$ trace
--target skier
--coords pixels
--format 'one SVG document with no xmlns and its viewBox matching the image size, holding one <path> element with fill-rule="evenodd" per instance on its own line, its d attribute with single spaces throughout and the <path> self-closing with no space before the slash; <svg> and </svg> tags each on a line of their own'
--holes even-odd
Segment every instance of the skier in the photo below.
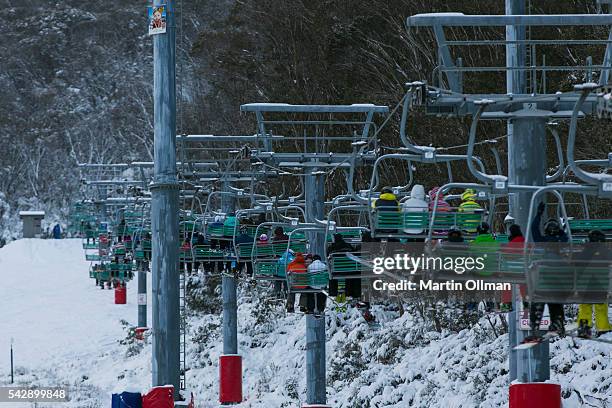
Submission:
<svg viewBox="0 0 612 408">
<path fill-rule="evenodd" d="M 190 236 L 187 236 L 184 240 L 180 248 L 181 257 L 183 258 L 184 262 L 184 268 L 190 275 L 192 272 L 192 261 L 191 240 Z"/>
<path fill-rule="evenodd" d="M 336 253 L 341 252 L 351 252 L 355 250 L 350 244 L 346 242 L 341 234 L 337 233 L 333 235 L 334 242 L 328 246 L 328 254 Z"/>
<path fill-rule="evenodd" d="M 295 257 L 287 266 L 286 270 L 288 274 L 304 274 L 307 272 L 306 257 L 301 252 L 297 252 Z M 294 287 L 297 289 L 305 289 L 308 287 L 301 284 Z"/>
<path fill-rule="evenodd" d="M 295 258 L 288 264 L 286 268 L 287 274 L 307 274 L 307 268 L 304 257 L 302 253 L 299 252 L 295 254 Z M 295 306 L 295 292 L 290 292 L 287 297 L 286 309 L 288 313 L 293 313 Z M 302 285 L 297 285 L 293 287 L 296 289 L 304 289 L 307 287 Z"/>
<path fill-rule="evenodd" d="M 482 222 L 477 228 L 477 235 L 475 238 L 473 242 L 476 243 L 494 243 L 496 242 L 494 237 L 493 236 L 490 232 L 490 227 L 488 223 L 484 222 Z"/>
<path fill-rule="evenodd" d="M 460 205 L 458 211 L 463 212 L 474 213 L 478 211 L 482 211 L 482 207 L 476 201 L 477 197 L 473 189 L 466 189 L 461 196 L 462 203 Z"/>
<path fill-rule="evenodd" d="M 458 209 L 458 212 L 470 214 L 477 214 L 483 211 L 482 207 L 476 201 L 476 195 L 474 189 L 466 189 L 461 196 L 462 201 Z M 464 220 L 465 225 L 464 228 L 468 233 L 474 233 L 477 229 L 470 216 L 470 220 Z"/>
<path fill-rule="evenodd" d="M 555 219 L 549 219 L 544 226 L 544 234 L 541 233 L 540 228 L 541 219 L 546 207 L 544 203 L 540 203 L 538 207 L 537 213 L 532 222 L 531 232 L 535 243 L 551 243 L 551 244 L 568 242 L 568 236 L 561 229 L 559 222 Z M 564 312 L 562 304 L 552 303 L 548 303 L 550 315 L 550 320 L 549 333 L 564 336 Z M 539 329 L 545 305 L 544 303 L 531 303 L 530 308 L 530 323 L 532 332 L 536 333 Z M 554 260 L 558 258 L 559 254 L 556 248 L 552 248 L 549 246 L 544 249 L 544 258 Z M 541 340 L 541 336 L 533 335 L 525 338 L 523 342 L 531 342 Z"/>
<path fill-rule="evenodd" d="M 252 236 L 248 234 L 248 226 L 244 225 L 240 227 L 240 233 L 235 239 L 235 244 L 238 246 L 245 246 L 251 249 L 254 239 Z M 251 261 L 247 259 L 244 263 L 246 266 L 248 276 L 253 276 L 253 266 Z M 242 264 L 237 267 L 242 268 Z"/>
<path fill-rule="evenodd" d="M 235 213 L 229 213 L 227 217 L 225 219 L 223 223 L 223 235 L 228 236 L 233 236 L 234 232 L 234 230 L 238 221 L 235 215 Z"/>
<path fill-rule="evenodd" d="M 208 228 L 212 230 L 214 230 L 210 233 L 216 232 L 222 228 L 224 224 L 224 217 L 219 215 L 216 215 L 212 221 L 208 223 Z"/>
<path fill-rule="evenodd" d="M 516 224 L 512 224 L 509 228 L 509 243 L 508 247 L 522 249 L 525 243 L 525 239 L 522 233 L 520 226 Z"/>
<path fill-rule="evenodd" d="M 54 227 L 52 231 L 53 237 L 55 239 L 61 239 L 61 228 L 59 223 L 57 223 Z"/>
<path fill-rule="evenodd" d="M 205 247 L 206 243 L 206 241 L 205 237 L 202 233 L 198 232 L 196 234 L 195 242 L 193 243 L 193 247 L 201 247 L 199 248 Z M 204 269 L 205 265 L 205 264 L 198 261 L 195 261 L 195 258 L 194 261 L 193 270 L 197 273 L 198 273 L 201 263 Z"/>
<path fill-rule="evenodd" d="M 509 234 L 509 242 L 504 246 L 503 251 L 507 259 L 512 259 L 516 257 L 520 257 L 523 252 L 525 241 L 525 239 L 522 233 L 520 226 L 516 224 L 511 224 L 508 230 Z M 503 290 L 501 296 L 501 301 L 500 308 L 502 312 L 508 312 L 512 310 L 512 290 Z M 521 294 L 525 294 L 525 287 L 521 283 L 520 288 Z"/>
<path fill-rule="evenodd" d="M 437 193 L 441 189 L 437 186 L 433 188 L 428 192 L 429 200 L 429 211 L 433 213 Z M 437 205 L 436 212 L 447 212 L 451 211 L 450 206 L 441 194 L 438 200 Z"/>
<path fill-rule="evenodd" d="M 289 238 L 287 234 L 285 234 L 283 227 L 279 226 L 278 226 L 274 229 L 273 233 L 274 233 L 273 239 L 272 237 L 273 242 L 286 242 L 290 239 Z"/>
<path fill-rule="evenodd" d="M 388 211 L 397 211 L 399 204 L 397 198 L 390 187 L 384 187 L 381 189 L 381 193 L 379 197 L 374 203 L 374 208 L 378 209 L 382 209 Z"/>
<path fill-rule="evenodd" d="M 314 294 L 302 294 L 301 296 L 306 295 L 306 309 L 307 313 L 312 313 L 319 314 L 324 311 L 326 304 L 326 295 L 322 293 L 318 293 Z M 323 273 L 327 271 L 327 266 L 321 259 L 320 255 L 312 255 L 312 261 L 309 266 L 308 264 L 307 271 L 310 276 L 315 275 Z M 321 287 L 317 287 L 323 289 L 325 285 Z M 300 298 L 301 305 L 302 303 Z"/>
<path fill-rule="evenodd" d="M 423 185 L 417 184 L 413 186 L 411 191 L 410 198 L 402 203 L 402 212 L 407 213 L 428 213 L 428 205 L 425 199 L 425 191 Z M 403 231 L 408 234 L 420 234 L 424 232 L 424 228 L 417 223 L 416 227 L 410 228 L 404 228 Z"/>
<path fill-rule="evenodd" d="M 341 254 L 349 252 L 354 252 L 355 248 L 344 240 L 341 234 L 337 233 L 333 235 L 334 242 L 329 245 L 327 252 L 331 260 L 331 255 L 337 253 Z M 340 292 L 344 292 L 345 288 L 340 288 L 340 284 L 346 285 L 346 287 L 350 286 L 361 286 L 361 279 L 344 279 L 340 280 L 336 279 L 332 279 L 329 283 L 329 294 L 336 297 L 340 296 Z M 343 297 L 337 300 L 343 300 L 346 298 Z M 346 295 L 350 296 L 348 293 Z"/>
<path fill-rule="evenodd" d="M 436 204 L 436 198 L 440 187 L 436 186 L 429 191 L 429 210 L 432 214 L 434 211 L 434 206 L 436 206 L 435 216 L 437 220 L 443 219 L 444 220 L 453 216 L 451 215 L 446 215 L 440 214 L 451 212 L 451 208 L 448 202 L 444 199 L 443 195 L 440 195 L 437 201 L 437 207 Z M 432 234 L 438 236 L 443 236 L 447 234 L 446 230 L 435 229 Z M 452 219 L 450 222 L 453 223 Z"/>
<path fill-rule="evenodd" d="M 295 254 L 293 250 L 289 249 L 284 251 L 280 257 L 277 262 L 276 276 L 286 278 L 286 273 L 288 264 L 292 262 L 295 258 Z M 281 290 L 286 290 L 286 280 L 281 281 L 274 281 L 274 290 L 276 294 L 280 294 Z"/>
<path fill-rule="evenodd" d="M 595 325 L 599 335 L 606 333 L 612 330 L 608 317 L 608 304 L 580 304 L 579 307 L 577 320 L 579 325 L 578 336 L 584 338 L 590 338 L 592 333 L 592 320 L 593 308 L 595 313 Z M 597 230 L 593 230 L 588 233 L 589 244 L 586 244 L 584 250 L 576 256 L 579 261 L 595 261 L 599 263 L 612 260 L 609 249 L 605 244 L 606 240 L 606 235 L 601 231 Z"/>
<path fill-rule="evenodd" d="M 267 234 L 264 233 L 259 236 L 259 241 L 258 239 L 257 245 L 267 245 L 269 240 Z"/>
<path fill-rule="evenodd" d="M 458 228 L 453 226 L 449 231 L 447 235 L 447 242 L 453 244 L 461 244 L 465 243 L 465 241 L 462 232 Z"/>
<path fill-rule="evenodd" d="M 399 203 L 395 195 L 390 187 L 384 187 L 381 189 L 381 193 L 379 197 L 374 203 L 374 208 L 381 211 L 385 213 L 391 213 L 399 211 Z M 397 233 L 397 230 L 393 229 L 379 229 L 378 232 L 381 233 L 393 234 Z M 394 239 L 389 239 L 389 241 L 394 241 Z"/>
</svg>

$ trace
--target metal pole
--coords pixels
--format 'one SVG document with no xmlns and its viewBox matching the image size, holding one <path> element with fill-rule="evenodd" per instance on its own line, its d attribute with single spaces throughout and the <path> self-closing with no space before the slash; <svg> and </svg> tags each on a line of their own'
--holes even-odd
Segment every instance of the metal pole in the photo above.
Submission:
<svg viewBox="0 0 612 408">
<path fill-rule="evenodd" d="M 546 122 L 545 118 L 523 118 L 513 120 L 514 134 L 514 143 L 513 154 L 510 158 L 510 183 L 526 185 L 545 185 L 546 165 L 546 147 L 545 142 Z M 522 382 L 541 382 L 550 379 L 549 356 L 549 343 L 545 342 L 528 350 L 515 351 L 516 365 L 516 379 Z M 526 236 L 531 232 L 526 230 L 528 224 L 529 210 L 532 193 L 515 193 L 510 202 L 510 210 Z M 525 332 L 519 329 L 520 317 L 517 312 L 513 320 L 516 343 L 520 342 L 525 336 Z M 519 305 L 519 293 L 515 288 L 514 305 L 514 311 Z"/>
<path fill-rule="evenodd" d="M 237 298 L 236 281 L 234 277 L 224 275 L 222 279 L 223 312 L 223 355 L 238 355 L 237 334 Z"/>
<path fill-rule="evenodd" d="M 226 271 L 222 278 L 223 317 L 223 355 L 238 355 L 237 325 L 237 289 L 236 280 L 233 275 L 233 271 Z M 227 214 L 235 212 L 235 198 L 224 193 L 221 197 L 221 211 Z M 226 181 L 223 185 L 223 191 L 227 192 L 230 191 L 229 185 Z"/>
<path fill-rule="evenodd" d="M 147 273 L 145 269 L 145 262 L 139 260 L 138 265 L 138 327 L 147 327 Z"/>
<path fill-rule="evenodd" d="M 307 394 L 306 398 L 308 404 L 326 404 L 326 362 L 325 350 L 326 330 L 325 313 L 323 309 L 318 317 L 312 314 L 306 315 L 306 336 Z M 322 220 L 324 216 L 324 199 L 325 195 L 324 182 L 324 175 L 318 174 L 309 174 L 305 176 L 306 222 L 312 222 L 316 219 Z M 324 232 L 308 232 L 311 253 L 323 256 L 324 252 L 325 238 Z M 315 168 L 310 172 L 317 172 Z"/>
<path fill-rule="evenodd" d="M 520 316 L 517 312 L 518 304 L 516 299 L 518 295 L 518 289 L 516 285 L 513 285 L 512 294 L 513 311 L 509 313 L 508 319 L 509 325 L 509 381 L 512 382 L 517 378 L 517 366 L 518 352 L 513 348 L 526 337 L 519 329 L 517 322 Z M 522 44 L 506 44 L 506 67 L 524 66 L 525 60 L 525 46 Z M 524 92 L 526 87 L 524 79 L 524 72 L 516 70 L 508 70 L 506 73 L 507 84 L 506 82 L 507 93 L 520 94 Z M 514 152 L 514 126 L 509 120 L 507 126 L 508 144 L 508 175 L 513 174 L 514 160 L 513 162 Z M 507 15 L 514 15 L 512 14 L 524 15 L 526 8 L 525 0 L 506 0 L 505 10 Z M 525 40 L 525 26 L 506 26 L 506 41 Z M 509 197 L 509 214 L 514 217 L 516 213 L 513 203 L 513 198 Z"/>
<path fill-rule="evenodd" d="M 546 123 L 542 118 L 525 118 L 509 121 L 507 125 L 508 143 L 508 172 L 510 184 L 537 185 L 545 185 L 546 163 L 545 129 Z M 509 341 L 510 345 L 509 368 L 509 381 L 517 380 L 524 382 L 546 381 L 549 377 L 549 344 L 546 342 L 529 350 L 519 351 L 512 349 L 525 338 L 525 332 L 520 330 L 520 316 L 517 312 L 520 302 L 518 286 L 514 285 L 513 290 L 513 311 L 509 316 Z M 515 193 L 509 197 L 509 213 L 521 227 L 524 234 L 528 234 L 527 228 L 529 207 L 532 193 Z M 508 67 L 526 66 L 526 44 L 506 44 L 506 59 Z M 526 78 L 524 70 L 508 70 L 507 75 L 507 92 L 514 94 L 526 93 Z M 517 15 L 526 15 L 526 0 L 506 0 L 506 15 Z M 506 26 L 506 41 L 526 40 L 525 26 Z"/>
<path fill-rule="evenodd" d="M 175 144 L 176 122 L 175 48 L 175 31 L 174 0 L 154 0 L 154 6 L 167 5 L 167 33 L 153 36 L 154 56 L 154 180 L 151 186 L 152 196 L 151 210 L 152 228 L 152 281 L 153 331 L 152 378 L 153 386 L 173 385 L 176 400 L 180 389 L 180 351 L 179 260 L 178 256 L 179 244 L 178 214 L 179 200 L 179 185 L 177 181 Z"/>
<path fill-rule="evenodd" d="M 13 343 L 13 339 L 11 339 L 10 350 L 10 357 L 11 375 L 11 384 L 15 383 L 14 382 L 14 362 Z"/>
</svg>

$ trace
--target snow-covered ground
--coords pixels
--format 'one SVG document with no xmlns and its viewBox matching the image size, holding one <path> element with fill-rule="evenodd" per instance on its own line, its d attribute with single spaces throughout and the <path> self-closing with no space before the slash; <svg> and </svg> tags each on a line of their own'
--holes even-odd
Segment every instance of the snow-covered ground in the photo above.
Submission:
<svg viewBox="0 0 612 408">
<path fill-rule="evenodd" d="M 13 338 L 17 383 L 32 383 L 40 385 L 68 385 L 82 390 L 83 400 L 76 400 L 68 407 L 87 407 L 108 406 L 110 391 L 124 388 L 136 380 L 134 386 L 146 388 L 150 382 L 150 376 L 143 367 L 129 373 L 129 378 L 117 379 L 132 362 L 124 361 L 125 347 L 118 344 L 118 340 L 125 338 L 127 334 L 120 323 L 121 318 L 133 322 L 137 315 L 136 294 L 136 285 L 128 285 L 128 305 L 114 305 L 114 291 L 98 289 L 88 275 L 89 263 L 85 261 L 80 240 L 49 240 L 23 239 L 12 242 L 0 250 L 0 308 L 2 317 L 0 321 L 0 383 L 8 382 L 10 342 Z"/>
<path fill-rule="evenodd" d="M 149 344 L 137 355 L 127 356 L 127 346 L 117 343 L 127 335 L 120 322 L 122 318 L 134 324 L 136 319 L 135 284 L 128 285 L 128 305 L 113 305 L 113 292 L 96 288 L 88 276 L 88 269 L 79 240 L 20 240 L 0 249 L 0 311 L 0 384 L 7 383 L 9 339 L 14 338 L 18 384 L 65 385 L 71 388 L 73 401 L 62 406 L 72 408 L 109 407 L 111 393 L 126 390 L 146 391 L 151 384 Z M 410 307 L 401 318 L 392 306 L 373 309 L 382 325 L 377 330 L 368 326 L 357 311 L 329 312 L 327 335 L 328 401 L 333 408 L 403 407 L 494 408 L 507 406 L 507 336 L 496 334 L 486 318 L 465 329 L 458 329 L 451 315 L 440 333 L 434 330 L 431 321 Z M 305 320 L 300 314 L 284 314 L 283 304 L 271 299 L 264 290 L 241 284 L 239 296 L 239 351 L 243 358 L 243 386 L 245 401 L 238 407 L 299 407 L 305 396 Z M 551 379 L 563 386 L 564 408 L 585 407 L 612 407 L 612 345 L 565 338 L 551 344 Z M 218 359 L 222 349 L 219 313 L 192 312 L 189 323 L 187 384 L 194 393 L 198 408 L 218 407 Z"/>
</svg>

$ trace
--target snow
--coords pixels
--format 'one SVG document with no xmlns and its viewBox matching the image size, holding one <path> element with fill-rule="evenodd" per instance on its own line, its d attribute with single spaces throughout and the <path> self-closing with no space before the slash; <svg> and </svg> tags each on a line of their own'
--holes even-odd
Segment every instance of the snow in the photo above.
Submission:
<svg viewBox="0 0 612 408">
<path fill-rule="evenodd" d="M 110 402 L 110 394 L 117 384 L 119 389 L 127 386 L 128 381 L 116 381 L 122 370 L 122 365 L 133 366 L 133 362 L 124 362 L 119 357 L 125 352 L 116 341 L 127 336 L 119 321 L 137 315 L 136 294 L 136 285 L 128 285 L 128 305 L 114 305 L 114 291 L 97 289 L 88 275 L 89 263 L 85 261 L 80 239 L 53 240 L 23 239 L 10 243 L 0 250 L 0 297 L 3 307 L 0 323 L 0 385 L 9 371 L 9 349 L 12 338 L 14 343 L 15 365 L 28 378 L 32 375 L 42 379 L 41 385 L 56 385 L 60 383 L 87 385 L 91 382 L 100 390 L 98 396 L 103 401 Z M 142 373 L 144 381 L 134 381 L 138 385 L 148 386 L 151 377 L 146 373 Z M 141 367 L 133 367 L 138 372 L 143 372 Z M 82 381 L 83 376 L 89 377 L 88 381 Z"/>
<path fill-rule="evenodd" d="M 80 240 L 16 240 L 0 250 L 2 317 L 0 321 L 0 385 L 8 384 L 8 347 L 13 337 L 18 384 L 69 385 L 73 400 L 61 406 L 68 408 L 108 407 L 111 393 L 127 390 L 145 392 L 151 387 L 151 353 L 149 342 L 139 354 L 127 356 L 127 346 L 117 343 L 127 335 L 119 321 L 123 318 L 136 326 L 136 282 L 128 284 L 128 305 L 113 305 L 113 291 L 97 289 L 89 278 Z M 429 310 L 408 306 L 400 318 L 396 305 L 378 306 L 372 309 L 381 325 L 378 329 L 368 326 L 356 309 L 341 312 L 330 309 L 327 314 L 327 364 L 328 404 L 335 408 L 372 407 L 506 408 L 508 404 L 508 339 L 502 328 L 499 315 L 492 318 L 493 325 L 484 317 L 465 324 L 459 321 L 462 312 L 444 307 L 438 316 L 441 331 L 434 331 Z M 243 359 L 243 393 L 245 401 L 235 407 L 297 407 L 305 402 L 305 320 L 303 314 L 285 314 L 283 302 L 276 301 L 261 283 L 256 286 L 243 284 L 239 285 L 239 353 Z M 568 338 L 551 343 L 551 381 L 561 384 L 565 408 L 612 406 L 612 345 Z M 192 311 L 188 319 L 187 374 L 188 392 L 193 390 L 198 408 L 218 408 L 218 362 L 222 347 L 219 288 L 213 283 L 209 300 L 211 310 Z M 208 278 L 200 274 L 191 282 L 201 288 Z"/>
</svg>

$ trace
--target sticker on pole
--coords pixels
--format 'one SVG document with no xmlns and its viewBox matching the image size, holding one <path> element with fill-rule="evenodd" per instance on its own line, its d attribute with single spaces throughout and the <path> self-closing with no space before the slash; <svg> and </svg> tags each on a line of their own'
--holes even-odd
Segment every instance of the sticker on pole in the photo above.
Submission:
<svg viewBox="0 0 612 408">
<path fill-rule="evenodd" d="M 139 305 L 147 305 L 147 294 L 145 293 L 139 293 L 137 298 L 138 304 Z"/>
<path fill-rule="evenodd" d="M 148 7 L 149 34 L 150 35 L 162 34 L 166 33 L 167 17 L 167 9 L 166 5 Z"/>
<path fill-rule="evenodd" d="M 529 309 L 524 309 L 521 301 L 519 307 L 519 313 L 520 319 L 519 326 L 520 330 L 526 330 L 526 331 L 531 329 L 530 322 Z M 545 331 L 549 329 L 550 323 L 550 314 L 548 310 L 548 305 L 546 305 L 543 314 L 539 329 Z"/>
</svg>

